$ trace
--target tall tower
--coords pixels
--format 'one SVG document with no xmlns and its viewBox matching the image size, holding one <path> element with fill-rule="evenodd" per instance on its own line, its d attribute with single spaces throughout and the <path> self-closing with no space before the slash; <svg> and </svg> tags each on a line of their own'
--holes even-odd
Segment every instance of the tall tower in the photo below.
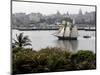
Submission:
<svg viewBox="0 0 100 75">
<path fill-rule="evenodd" d="M 73 26 L 75 23 L 75 19 L 73 17 Z"/>
<path fill-rule="evenodd" d="M 69 13 L 67 11 L 67 16 L 69 16 Z"/>
<path fill-rule="evenodd" d="M 57 11 L 57 15 L 60 15 L 60 13 L 61 12 Z"/>
<path fill-rule="evenodd" d="M 83 15 L 81 8 L 79 11 L 79 15 Z"/>
</svg>

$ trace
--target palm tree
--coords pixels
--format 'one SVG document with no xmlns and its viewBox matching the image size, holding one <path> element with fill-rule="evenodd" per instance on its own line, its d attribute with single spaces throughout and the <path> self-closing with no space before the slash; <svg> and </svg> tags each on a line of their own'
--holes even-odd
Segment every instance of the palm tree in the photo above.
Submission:
<svg viewBox="0 0 100 75">
<path fill-rule="evenodd" d="M 18 36 L 16 33 L 16 37 L 17 39 L 16 40 L 14 39 L 13 38 L 14 42 L 13 44 L 17 47 L 21 47 L 29 45 L 31 45 L 31 43 L 29 42 L 31 42 L 29 38 L 27 37 L 29 36 L 23 36 L 23 33 L 20 33 Z"/>
</svg>

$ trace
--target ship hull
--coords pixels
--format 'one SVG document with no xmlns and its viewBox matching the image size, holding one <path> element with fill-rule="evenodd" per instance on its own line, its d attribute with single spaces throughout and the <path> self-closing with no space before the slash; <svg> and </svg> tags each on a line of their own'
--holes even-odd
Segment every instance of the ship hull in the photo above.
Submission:
<svg viewBox="0 0 100 75">
<path fill-rule="evenodd" d="M 63 37 L 57 36 L 59 40 L 77 40 L 77 37 Z"/>
</svg>

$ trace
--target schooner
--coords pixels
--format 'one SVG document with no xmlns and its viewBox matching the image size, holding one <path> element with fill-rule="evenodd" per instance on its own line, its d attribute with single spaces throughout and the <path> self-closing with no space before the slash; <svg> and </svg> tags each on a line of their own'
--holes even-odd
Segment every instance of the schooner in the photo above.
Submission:
<svg viewBox="0 0 100 75">
<path fill-rule="evenodd" d="M 63 20 L 61 26 L 57 32 L 53 34 L 55 36 L 62 40 L 77 40 L 78 35 L 78 31 L 77 26 L 74 26 L 72 21 L 67 20 Z"/>
</svg>

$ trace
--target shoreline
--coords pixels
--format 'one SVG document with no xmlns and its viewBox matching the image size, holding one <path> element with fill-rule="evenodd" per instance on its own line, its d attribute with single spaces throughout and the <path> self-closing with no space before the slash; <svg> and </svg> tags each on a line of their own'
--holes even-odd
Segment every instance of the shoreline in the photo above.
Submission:
<svg viewBox="0 0 100 75">
<path fill-rule="evenodd" d="M 35 30 L 33 31 L 42 30 L 59 30 L 57 29 L 24 29 L 12 28 L 13 29 L 19 30 L 22 31 L 30 31 Z M 80 29 L 82 28 L 78 29 L 79 30 L 92 31 L 96 31 L 96 29 Z"/>
</svg>

